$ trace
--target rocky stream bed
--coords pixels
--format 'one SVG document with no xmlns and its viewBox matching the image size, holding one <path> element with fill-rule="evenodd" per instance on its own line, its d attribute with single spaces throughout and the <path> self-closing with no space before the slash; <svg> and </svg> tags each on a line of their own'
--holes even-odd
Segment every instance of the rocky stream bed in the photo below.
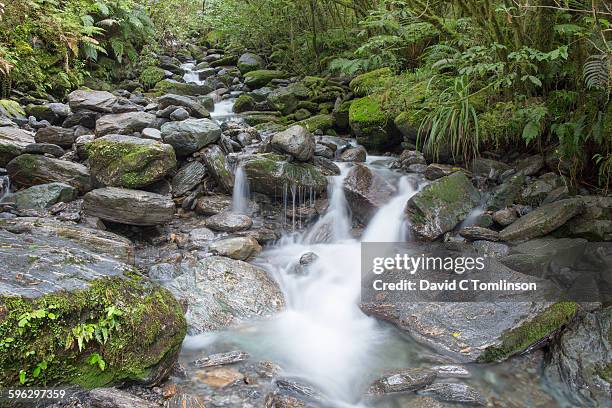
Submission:
<svg viewBox="0 0 612 408">
<path fill-rule="evenodd" d="M 351 85 L 328 78 L 299 78 L 266 68 L 256 54 L 226 55 L 221 50 L 190 46 L 174 56 L 159 56 L 159 82 L 144 94 L 137 83 L 110 91 L 87 89 L 75 90 L 62 102 L 22 99 L 28 117 L 0 117 L 0 383 L 4 387 L 63 383 L 74 391 L 70 399 L 52 407 L 413 407 L 480 406 L 509 407 L 610 406 L 612 309 L 609 305 L 612 270 L 612 198 L 570 189 L 552 154 L 477 158 L 467 168 L 442 157 L 436 161 L 416 150 L 414 125 L 380 119 L 364 99 L 354 99 Z M 492 276 L 558 277 L 571 287 L 574 271 L 596 274 L 600 286 L 583 302 L 449 302 L 360 303 L 362 242 L 399 242 L 446 250 L 458 256 L 486 256 Z M 376 156 L 376 152 L 396 148 L 398 155 Z"/>
</svg>

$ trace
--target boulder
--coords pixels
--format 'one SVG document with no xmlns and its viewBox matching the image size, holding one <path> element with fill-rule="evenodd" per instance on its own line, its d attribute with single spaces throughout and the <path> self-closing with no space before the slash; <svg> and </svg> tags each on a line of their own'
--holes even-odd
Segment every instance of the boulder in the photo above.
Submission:
<svg viewBox="0 0 612 408">
<path fill-rule="evenodd" d="M 42 184 L 33 186 L 6 197 L 3 201 L 14 202 L 18 209 L 23 210 L 42 210 L 50 207 L 59 202 L 69 202 L 75 200 L 79 192 L 72 186 L 64 183 L 54 182 L 56 183 Z"/>
<path fill-rule="evenodd" d="M 433 164 L 428 165 L 424 173 L 425 178 L 432 181 L 451 174 L 461 170 L 461 168 L 454 166 L 435 163 L 431 163 Z"/>
<path fill-rule="evenodd" d="M 324 192 L 327 186 L 327 180 L 319 168 L 307 163 L 292 163 L 288 162 L 281 156 L 271 153 L 257 154 L 246 158 L 243 162 L 244 169 L 250 184 L 251 190 L 260 193 L 275 197 L 281 197 L 285 190 L 284 186 L 288 186 L 289 190 L 294 189 L 300 189 L 306 192 L 307 195 L 310 190 L 317 194 Z"/>
<path fill-rule="evenodd" d="M 498 161 L 490 159 L 482 158 L 475 158 L 472 163 L 472 171 L 473 175 L 478 176 L 485 177 L 493 179 L 497 179 L 500 175 L 511 168 L 510 166 L 505 163 Z"/>
<path fill-rule="evenodd" d="M 76 90 L 69 94 L 67 98 L 70 109 L 74 112 L 85 110 L 104 113 L 112 113 L 114 105 L 117 103 L 118 98 L 109 92 L 103 91 L 98 91 Z"/>
<path fill-rule="evenodd" d="M 273 135 L 270 142 L 272 147 L 283 153 L 286 153 L 292 156 L 299 161 L 305 162 L 309 161 L 313 158 L 315 149 L 315 141 L 314 137 L 306 128 L 299 126 L 292 126 L 286 130 Z"/>
<path fill-rule="evenodd" d="M 159 94 L 171 94 L 185 96 L 193 96 L 206 95 L 215 90 L 208 84 L 183 83 L 170 79 L 164 79 L 156 84 L 153 91 Z"/>
<path fill-rule="evenodd" d="M 546 173 L 524 187 L 521 192 L 518 200 L 521 204 L 535 206 L 542 204 L 549 194 L 555 190 L 566 185 L 563 177 L 553 173 Z"/>
<path fill-rule="evenodd" d="M 207 228 L 203 227 L 201 228 L 197 228 L 190 231 L 188 236 L 190 245 L 195 248 L 200 249 L 207 248 L 211 242 L 215 239 L 215 233 Z"/>
<path fill-rule="evenodd" d="M 142 138 L 161 142 L 162 138 L 161 131 L 157 129 L 153 128 L 146 128 L 142 130 L 141 135 Z"/>
<path fill-rule="evenodd" d="M 68 128 L 76 126 L 82 126 L 91 129 L 95 128 L 95 123 L 97 118 L 103 114 L 93 111 L 87 110 L 81 110 L 71 114 L 66 118 L 62 124 L 62 127 Z"/>
<path fill-rule="evenodd" d="M 319 114 L 321 115 L 316 115 L 301 121 L 295 123 L 295 125 L 301 126 L 306 128 L 310 132 L 315 132 L 319 131 L 324 132 L 334 127 L 334 121 L 332 115 L 328 114 Z"/>
<path fill-rule="evenodd" d="M 204 163 L 207 169 L 219 185 L 225 192 L 230 193 L 233 191 L 234 179 L 233 173 L 226 159 L 225 155 L 219 146 L 214 145 L 205 149 L 202 155 Z"/>
<path fill-rule="evenodd" d="M 123 224 L 145 226 L 164 224 L 171 221 L 174 215 L 174 202 L 168 197 L 153 193 L 136 190 L 131 190 L 113 187 L 97 189 L 85 195 L 84 200 L 84 209 L 85 214 L 109 221 Z"/>
<path fill-rule="evenodd" d="M 244 75 L 245 80 L 245 84 L 251 88 L 260 88 L 265 86 L 269 83 L 274 79 L 281 78 L 286 78 L 287 74 L 281 71 L 273 70 L 254 70 L 249 72 Z"/>
<path fill-rule="evenodd" d="M 327 146 L 322 144 L 317 143 L 315 146 L 315 150 L 314 155 L 317 156 L 323 157 L 329 160 L 333 160 L 335 158 L 335 154 L 333 150 Z"/>
<path fill-rule="evenodd" d="M 555 340 L 550 348 L 544 371 L 545 376 L 563 395 L 573 406 L 592 407 L 609 406 L 612 389 L 610 378 L 610 370 L 612 366 L 612 336 L 612 307 L 608 307 L 588 314 L 582 319 L 573 323 Z"/>
<path fill-rule="evenodd" d="M 48 121 L 51 125 L 58 125 L 62 123 L 66 117 L 70 115 L 71 113 L 70 107 L 68 105 L 61 103 L 49 103 L 42 105 L 28 105 L 25 110 L 28 116 L 33 116 L 40 121 L 44 120 Z"/>
<path fill-rule="evenodd" d="M 210 114 L 204 105 L 199 102 L 194 98 L 188 96 L 184 96 L 172 94 L 166 94 L 158 98 L 159 110 L 164 109 L 170 106 L 180 106 L 186 109 L 189 113 L 189 114 L 195 118 L 210 118 Z"/>
<path fill-rule="evenodd" d="M 57 229 L 57 233 L 48 233 L 46 220 L 32 223 L 32 228 L 15 232 L 0 227 L 0 274 L 5 277 L 0 290 L 0 304 L 3 310 L 14 311 L 0 316 L 0 330 L 11 335 L 12 341 L 5 344 L 0 363 L 0 381 L 7 386 L 20 386 L 20 370 L 25 373 L 25 383 L 31 387 L 47 387 L 51 384 L 73 384 L 88 389 L 129 382 L 155 386 L 167 377 L 177 358 L 186 330 L 186 323 L 181 306 L 169 292 L 141 276 L 134 276 L 133 267 L 108 256 L 93 243 L 113 235 L 102 231 L 88 231 L 72 225 L 64 225 L 73 235 L 66 237 L 63 230 Z M 41 369 L 41 360 L 54 369 Z M 90 332 L 91 336 L 82 335 L 84 329 Z M 103 335 L 93 336 L 95 330 Z M 14 222 L 3 219 L 0 223 Z M 120 244 L 125 240 L 116 237 Z"/>
<path fill-rule="evenodd" d="M 464 220 L 479 203 L 480 195 L 463 172 L 457 172 L 434 181 L 412 197 L 408 202 L 405 211 L 413 229 L 418 236 L 425 240 L 431 241 L 436 239 L 445 233 L 454 229 L 460 222 Z"/>
<path fill-rule="evenodd" d="M 132 135 L 133 133 L 140 132 L 151 124 L 155 119 L 155 115 L 144 112 L 129 112 L 125 113 L 113 114 L 103 116 L 97 120 L 95 131 L 97 137 L 99 137 L 110 134 L 117 134 Z"/>
<path fill-rule="evenodd" d="M 29 154 L 24 154 L 17 157 L 7 164 L 7 170 L 13 182 L 23 186 L 30 186 L 55 182 L 60 182 L 68 184 L 76 188 L 82 193 L 89 191 L 92 187 L 92 181 L 88 168 L 80 164 L 39 155 Z"/>
<path fill-rule="evenodd" d="M 251 228 L 252 224 L 252 219 L 246 215 L 227 212 L 221 212 L 206 219 L 206 226 L 214 230 L 226 232 L 234 232 L 247 230 Z"/>
<path fill-rule="evenodd" d="M 65 153 L 64 149 L 57 145 L 48 143 L 35 143 L 33 144 L 27 145 L 24 149 L 23 153 L 42 154 L 48 154 L 53 156 L 57 158 L 63 156 Z"/>
<path fill-rule="evenodd" d="M 181 121 L 185 120 L 189 118 L 189 112 L 184 108 L 180 107 L 176 109 L 169 115 L 169 119 L 173 121 Z"/>
<path fill-rule="evenodd" d="M 199 214 L 209 216 L 217 214 L 231 208 L 232 204 L 232 197 L 228 196 L 218 195 L 212 195 L 210 196 L 204 196 L 198 199 L 196 204 L 195 211 Z"/>
<path fill-rule="evenodd" d="M 507 208 L 497 211 L 493 215 L 493 220 L 499 225 L 505 227 L 515 222 L 518 218 L 518 214 L 514 208 Z"/>
<path fill-rule="evenodd" d="M 0 167 L 5 167 L 10 161 L 24 152 L 25 147 L 35 142 L 34 135 L 28 131 L 11 127 L 0 127 Z"/>
<path fill-rule="evenodd" d="M 267 98 L 271 105 L 274 109 L 280 111 L 284 115 L 288 115 L 296 111 L 298 103 L 298 99 L 292 91 L 290 87 L 282 87 L 274 90 L 268 94 Z"/>
<path fill-rule="evenodd" d="M 242 94 L 236 99 L 232 108 L 234 113 L 241 113 L 255 110 L 256 102 L 252 96 L 246 94 Z"/>
<path fill-rule="evenodd" d="M 569 220 L 562 228 L 560 233 L 564 235 L 583 238 L 593 241 L 612 241 L 612 197 L 608 196 L 583 196 L 579 199 L 584 203 L 584 212 Z"/>
<path fill-rule="evenodd" d="M 475 389 L 468 385 L 460 383 L 455 383 L 445 382 L 432 384 L 418 392 L 421 395 L 431 396 L 440 401 L 458 404 L 476 406 L 486 406 L 488 401 Z"/>
<path fill-rule="evenodd" d="M 245 53 L 240 56 L 237 62 L 238 68 L 243 75 L 249 72 L 262 69 L 264 65 L 263 59 L 259 56 L 255 54 L 251 53 Z"/>
<path fill-rule="evenodd" d="M 204 165 L 198 161 L 194 161 L 188 163 L 179 169 L 173 178 L 171 183 L 172 187 L 172 192 L 174 196 L 180 196 L 184 195 L 198 185 L 204 177 L 206 173 L 206 169 Z"/>
<path fill-rule="evenodd" d="M 265 270 L 241 261 L 223 257 L 212 256 L 199 261 L 195 263 L 190 261 L 181 263 L 180 267 L 182 273 L 172 281 L 167 284 L 167 288 L 178 298 L 187 303 L 187 318 L 190 334 L 197 334 L 205 332 L 221 330 L 236 324 L 243 320 L 247 320 L 271 315 L 276 313 L 284 307 L 284 300 L 281 292 L 275 281 L 267 275 Z"/>
<path fill-rule="evenodd" d="M 173 146 L 178 156 L 187 156 L 199 150 L 208 145 L 216 142 L 221 136 L 221 128 L 214 122 L 208 119 L 188 119 L 180 122 L 169 122 L 162 125 L 161 130 L 163 141 Z"/>
<path fill-rule="evenodd" d="M 341 153 L 340 160 L 344 162 L 366 162 L 367 153 L 366 149 L 362 146 L 357 146 L 348 149 Z"/>
<path fill-rule="evenodd" d="M 526 240 L 546 235 L 565 224 L 569 220 L 584 211 L 584 203 L 579 199 L 574 198 L 559 201 L 549 204 L 544 205 L 515 221 L 499 233 L 500 239 L 506 241 Z"/>
<path fill-rule="evenodd" d="M 172 146 L 148 139 L 113 134 L 96 139 L 87 145 L 88 156 L 92 176 L 104 185 L 109 186 L 132 188 L 138 188 L 146 186 L 160 180 L 176 167 L 176 158 Z"/>
<path fill-rule="evenodd" d="M 388 202 L 395 192 L 395 189 L 388 181 L 365 165 L 358 164 L 351 168 L 344 181 L 343 188 L 348 204 L 351 209 L 352 213 L 363 225 L 367 225 L 370 220 L 381 207 Z"/>
<path fill-rule="evenodd" d="M 495 189 L 487 202 L 487 209 L 492 210 L 499 210 L 510 206 L 516 202 L 525 180 L 525 176 L 519 173 L 519 174 L 513 176 Z"/>
<path fill-rule="evenodd" d="M 462 228 L 459 232 L 459 234 L 466 239 L 470 241 L 482 240 L 495 242 L 499 240 L 499 232 L 486 228 L 478 226 L 469 226 Z"/>
<path fill-rule="evenodd" d="M 367 96 L 356 100 L 352 102 L 349 112 L 349 124 L 359 144 L 363 145 L 366 149 L 378 151 L 394 147 L 400 143 L 400 139 L 397 132 L 391 126 L 393 122 L 389 114 L 382 109 L 377 98 L 371 96 Z"/>
<path fill-rule="evenodd" d="M 258 242 L 252 237 L 236 237 L 221 240 L 213 243 L 209 246 L 209 250 L 213 253 L 230 258 L 244 261 L 259 254 L 262 249 Z"/>
<path fill-rule="evenodd" d="M 426 387 L 432 384 L 436 377 L 436 373 L 427 369 L 415 368 L 389 372 L 374 382 L 370 387 L 368 394 L 379 395 L 400 392 L 407 392 L 416 391 Z"/>
<path fill-rule="evenodd" d="M 518 172 L 526 176 L 533 176 L 540 172 L 540 170 L 544 167 L 545 163 L 544 157 L 540 155 L 534 155 L 521 160 L 517 164 L 517 172 Z"/>
<path fill-rule="evenodd" d="M 76 138 L 75 131 L 74 129 L 68 129 L 60 127 L 54 126 L 50 126 L 39 129 L 34 136 L 36 143 L 46 143 L 58 145 L 64 147 L 71 147 L 74 142 Z"/>
</svg>

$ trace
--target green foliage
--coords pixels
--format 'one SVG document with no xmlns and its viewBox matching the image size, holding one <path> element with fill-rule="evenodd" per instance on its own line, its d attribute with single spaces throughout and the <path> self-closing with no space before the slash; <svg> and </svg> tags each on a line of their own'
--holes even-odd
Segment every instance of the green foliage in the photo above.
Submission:
<svg viewBox="0 0 612 408">
<path fill-rule="evenodd" d="M 165 78 L 165 74 L 164 70 L 158 67 L 153 66 L 149 66 L 144 69 L 141 73 L 139 78 L 141 83 L 148 89 L 153 88 L 157 83 L 161 81 Z"/>
</svg>

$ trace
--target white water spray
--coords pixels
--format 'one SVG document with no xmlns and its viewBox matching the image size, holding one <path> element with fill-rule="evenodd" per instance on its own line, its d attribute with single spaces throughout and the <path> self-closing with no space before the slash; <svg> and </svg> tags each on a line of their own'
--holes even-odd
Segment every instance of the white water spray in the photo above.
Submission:
<svg viewBox="0 0 612 408">
<path fill-rule="evenodd" d="M 240 214 L 249 214 L 250 197 L 250 193 L 249 182 L 243 167 L 242 165 L 239 165 L 235 171 L 234 184 L 232 198 L 232 212 Z"/>
</svg>

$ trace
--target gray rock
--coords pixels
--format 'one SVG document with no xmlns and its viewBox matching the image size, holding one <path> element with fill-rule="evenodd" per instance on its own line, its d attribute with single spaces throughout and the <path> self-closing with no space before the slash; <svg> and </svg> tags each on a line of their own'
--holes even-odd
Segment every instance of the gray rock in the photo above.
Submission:
<svg viewBox="0 0 612 408">
<path fill-rule="evenodd" d="M 81 110 L 71 114 L 66 118 L 62 124 L 62 127 L 66 128 L 70 128 L 79 125 L 91 129 L 95 128 L 95 123 L 98 116 L 101 115 L 100 113 L 88 110 Z"/>
<path fill-rule="evenodd" d="M 481 255 L 489 257 L 498 258 L 505 256 L 509 253 L 510 247 L 503 243 L 487 241 L 475 241 L 471 244 L 477 252 Z"/>
<path fill-rule="evenodd" d="M 331 160 L 324 157 L 315 156 L 313 160 L 316 167 L 318 167 L 325 176 L 331 176 L 340 175 L 341 171 L 339 167 Z"/>
<path fill-rule="evenodd" d="M 423 173 L 427 170 L 427 166 L 422 164 L 413 164 L 409 166 L 408 166 L 406 170 L 407 172 L 411 173 L 415 173 L 419 174 Z"/>
<path fill-rule="evenodd" d="M 563 177 L 553 173 L 546 173 L 538 178 L 538 179 L 526 185 L 522 190 L 518 201 L 522 204 L 534 206 L 540 205 L 552 191 L 565 186 L 565 182 Z"/>
<path fill-rule="evenodd" d="M 70 202 L 77 198 L 78 192 L 74 187 L 63 183 L 50 183 L 46 184 L 36 185 L 17 192 L 5 198 L 3 201 L 7 201 L 14 202 L 18 209 L 23 210 L 29 209 L 36 210 L 42 210 L 50 207 L 59 202 Z"/>
<path fill-rule="evenodd" d="M 459 167 L 443 164 L 433 163 L 428 166 L 424 173 L 425 177 L 429 180 L 435 180 L 461 170 Z"/>
<path fill-rule="evenodd" d="M 471 376 L 470 372 L 465 368 L 461 366 L 453 365 L 441 365 L 437 366 L 431 367 L 431 370 L 435 372 L 438 378 L 466 378 Z"/>
<path fill-rule="evenodd" d="M 365 162 L 367 154 L 366 149 L 362 146 L 355 146 L 357 147 L 350 148 L 342 152 L 340 156 L 341 161 L 346 162 Z"/>
<path fill-rule="evenodd" d="M 60 157 L 64 155 L 65 151 L 59 146 L 54 144 L 46 143 L 36 143 L 28 145 L 24 148 L 24 153 L 41 154 L 47 154 L 51 155 L 55 157 Z"/>
<path fill-rule="evenodd" d="M 457 172 L 434 181 L 412 197 L 408 202 L 405 210 L 408 217 L 411 222 L 411 226 L 418 236 L 426 240 L 434 240 L 446 232 L 453 230 L 461 221 L 465 219 L 478 204 L 481 196 L 463 172 Z"/>
<path fill-rule="evenodd" d="M 492 210 L 499 210 L 510 206 L 516 202 L 525 180 L 525 175 L 519 174 L 512 177 L 497 187 L 487 202 L 487 209 Z"/>
<path fill-rule="evenodd" d="M 246 260 L 259 254 L 262 249 L 258 242 L 252 237 L 237 237 L 233 238 L 229 238 L 214 242 L 209 247 L 209 249 L 212 253 L 238 260 Z"/>
<path fill-rule="evenodd" d="M 189 114 L 195 118 L 210 118 L 210 114 L 206 107 L 196 99 L 188 96 L 184 96 L 172 94 L 166 94 L 158 98 L 159 108 L 164 109 L 170 106 L 179 106 L 185 108 L 189 113 Z"/>
<path fill-rule="evenodd" d="M 499 240 L 499 233 L 496 231 L 490 229 L 477 226 L 471 226 L 462 228 L 459 232 L 460 235 L 470 241 L 481 240 L 491 241 L 494 242 Z"/>
<path fill-rule="evenodd" d="M 220 195 L 212 195 L 210 196 L 204 196 L 198 199 L 196 206 L 195 211 L 199 214 L 210 216 L 220 213 L 232 207 L 232 197 Z"/>
<path fill-rule="evenodd" d="M 30 186 L 55 182 L 60 182 L 68 184 L 76 188 L 82 193 L 89 191 L 92 187 L 92 182 L 89 171 L 86 167 L 80 164 L 39 155 L 28 154 L 24 154 L 17 157 L 7 164 L 7 170 L 13 182 L 23 186 Z"/>
<path fill-rule="evenodd" d="M 138 188 L 146 186 L 160 180 L 176 168 L 176 158 L 172 146 L 151 140 L 122 135 L 113 135 L 102 136 L 89 143 L 87 147 L 91 174 L 100 182 L 106 186 L 133 188 Z"/>
<path fill-rule="evenodd" d="M 74 129 L 68 129 L 60 127 L 54 126 L 50 126 L 39 129 L 34 136 L 36 143 L 46 143 L 53 144 L 65 147 L 71 147 L 74 142 L 76 138 Z"/>
<path fill-rule="evenodd" d="M 95 137 L 94 135 L 82 135 L 84 136 L 79 136 L 75 141 L 74 147 L 78 158 L 83 159 L 88 159 L 87 145 L 96 138 Z"/>
<path fill-rule="evenodd" d="M 184 261 L 181 265 L 182 273 L 166 286 L 177 298 L 182 299 L 187 303 L 187 311 L 186 315 L 190 334 L 196 334 L 224 329 L 238 323 L 239 321 L 268 316 L 277 312 L 284 307 L 284 300 L 281 292 L 275 281 L 268 276 L 265 270 L 241 261 L 223 257 L 208 257 L 196 263 Z"/>
<path fill-rule="evenodd" d="M 392 196 L 395 192 L 395 189 L 388 181 L 365 165 L 358 164 L 351 168 L 344 181 L 343 187 L 346 198 L 353 215 L 365 226 L 374 215 Z"/>
<path fill-rule="evenodd" d="M 42 105 L 28 105 L 25 110 L 27 114 L 33 116 L 39 120 L 45 120 L 49 122 L 54 125 L 61 124 L 66 117 L 72 113 L 69 106 L 65 104 L 61 103 L 49 103 Z"/>
<path fill-rule="evenodd" d="M 493 215 L 493 220 L 499 225 L 504 227 L 510 225 L 518 219 L 518 214 L 514 208 L 507 208 L 497 211 Z"/>
<path fill-rule="evenodd" d="M 242 231 L 250 229 L 252 225 L 252 219 L 248 216 L 241 214 L 237 214 L 229 212 L 221 212 L 206 219 L 206 226 L 214 230 L 226 232 L 231 232 Z"/>
<path fill-rule="evenodd" d="M 180 121 L 185 120 L 189 118 L 189 113 L 186 109 L 182 108 L 178 108 L 171 113 L 169 117 L 172 121 Z"/>
<path fill-rule="evenodd" d="M 219 146 L 214 145 L 204 149 L 202 156 L 204 163 L 210 173 L 218 184 L 226 193 L 230 193 L 233 191 L 234 179 L 233 171 L 231 169 L 225 155 Z"/>
<path fill-rule="evenodd" d="M 416 391 L 432 384 L 436 377 L 436 373 L 430 370 L 419 368 L 411 368 L 389 373 L 375 381 L 371 386 L 368 392 L 369 394 L 378 395 L 400 392 L 405 392 Z"/>
<path fill-rule="evenodd" d="M 612 197 L 594 196 L 583 196 L 579 198 L 584 204 L 585 209 L 583 213 L 569 220 L 560 232 L 569 236 L 584 238 L 593 241 L 612 241 Z"/>
<path fill-rule="evenodd" d="M 610 332 L 612 334 L 612 307 L 608 307 L 586 315 L 582 320 L 576 321 L 567 328 L 552 344 L 544 371 L 546 378 L 553 383 L 562 394 L 575 406 L 588 407 L 598 407 L 609 406 L 612 389 L 610 381 L 610 368 L 612 364 L 612 349 Z"/>
<path fill-rule="evenodd" d="M 332 160 L 334 159 L 335 155 L 334 151 L 327 146 L 322 144 L 317 143 L 315 146 L 315 150 L 314 155 L 317 156 L 323 157 L 327 159 Z"/>
<path fill-rule="evenodd" d="M 419 392 L 420 395 L 429 395 L 441 401 L 461 404 L 465 405 L 482 406 L 487 405 L 487 402 L 479 392 L 470 386 L 459 383 L 435 383 L 420 391 Z"/>
<path fill-rule="evenodd" d="M 526 240 L 546 235 L 560 227 L 573 217 L 584 211 L 584 203 L 579 199 L 566 199 L 542 206 L 517 220 L 499 233 L 500 239 L 506 241 Z"/>
<path fill-rule="evenodd" d="M 192 161 L 181 167 L 172 180 L 172 191 L 174 196 L 180 196 L 184 195 L 198 185 L 204 177 L 206 173 L 206 169 L 204 165 L 197 161 Z"/>
<path fill-rule="evenodd" d="M 0 127 L 0 167 L 4 167 L 13 159 L 23 153 L 26 146 L 35 143 L 34 135 L 28 131 L 11 127 Z"/>
<path fill-rule="evenodd" d="M 161 130 L 163 140 L 174 147 L 177 155 L 182 156 L 187 156 L 199 150 L 204 147 L 217 141 L 221 136 L 221 129 L 217 124 L 208 119 L 189 119 L 179 122 L 169 122 L 162 125 Z"/>
<path fill-rule="evenodd" d="M 143 191 L 125 189 L 113 187 L 106 187 L 108 188 L 97 189 L 85 195 L 84 200 L 84 212 L 89 215 L 101 218 L 100 219 L 124 224 L 145 226 L 162 224 L 172 221 L 174 214 L 174 203 L 169 197 Z"/>
<path fill-rule="evenodd" d="M 262 69 L 264 66 L 262 58 L 255 54 L 251 53 L 242 54 L 238 60 L 237 65 L 241 73 L 245 74 L 251 71 Z"/>
<path fill-rule="evenodd" d="M 144 112 L 128 112 L 124 113 L 105 115 L 99 118 L 96 123 L 95 135 L 98 137 L 110 134 L 119 134 L 130 135 L 136 132 L 140 132 L 151 124 L 155 119 L 155 115 Z"/>
<path fill-rule="evenodd" d="M 271 140 L 271 146 L 281 152 L 289 154 L 299 161 L 305 162 L 309 161 L 313 158 L 315 149 L 315 140 L 313 135 L 305 128 L 301 126 L 292 126 L 286 130 L 275 134 Z"/>
<path fill-rule="evenodd" d="M 502 162 L 497 161 L 489 159 L 481 158 L 476 158 L 472 163 L 472 173 L 476 176 L 480 176 L 489 178 L 494 179 L 498 178 L 501 174 L 510 169 L 510 166 Z"/>
<path fill-rule="evenodd" d="M 198 368 L 204 368 L 232 364 L 248 360 L 251 357 L 248 353 L 236 350 L 237 351 L 233 351 L 222 353 L 214 354 L 194 361 L 193 365 Z"/>
<path fill-rule="evenodd" d="M 162 138 L 161 131 L 157 129 L 153 128 L 146 128 L 142 130 L 141 134 L 142 138 L 161 142 Z"/>
<path fill-rule="evenodd" d="M 109 92 L 103 91 L 96 91 L 76 90 L 69 94 L 67 98 L 70 109 L 74 112 L 82 110 L 87 110 L 104 113 L 112 113 L 113 107 L 117 101 L 117 97 Z"/>
<path fill-rule="evenodd" d="M 198 248 L 207 248 L 211 241 L 215 239 L 215 233 L 207 228 L 203 227 L 201 228 L 197 228 L 190 231 L 189 236 L 189 241 L 193 247 Z"/>
<path fill-rule="evenodd" d="M 540 155 L 534 155 L 519 161 L 517 164 L 517 171 L 522 174 L 526 176 L 534 176 L 543 168 L 545 164 L 544 157 Z"/>
<path fill-rule="evenodd" d="M 90 391 L 89 392 L 88 396 L 92 404 L 97 408 L 158 408 L 159 405 L 136 396 L 128 392 L 115 388 L 97 388 Z"/>
<path fill-rule="evenodd" d="M 570 196 L 569 190 L 567 186 L 563 186 L 555 189 L 549 192 L 541 203 L 542 204 L 547 204 L 564 199 L 569 198 Z"/>
</svg>

